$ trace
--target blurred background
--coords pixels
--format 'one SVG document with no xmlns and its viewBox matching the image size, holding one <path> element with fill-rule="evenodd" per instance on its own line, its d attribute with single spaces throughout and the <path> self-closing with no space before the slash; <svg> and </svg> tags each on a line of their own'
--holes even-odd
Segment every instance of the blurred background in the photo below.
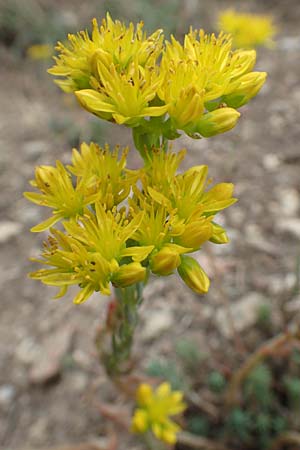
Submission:
<svg viewBox="0 0 300 450">
<path fill-rule="evenodd" d="M 80 109 L 75 100 L 59 91 L 46 71 L 52 64 L 47 49 L 36 53 L 27 50 L 34 45 L 54 45 L 57 40 L 65 40 L 67 33 L 89 28 L 91 17 L 101 19 L 109 10 L 113 18 L 136 22 L 143 19 L 147 31 L 163 28 L 167 36 L 173 34 L 180 40 L 190 26 L 216 32 L 218 15 L 223 9 L 232 8 L 245 12 L 271 14 L 278 29 L 274 49 L 258 48 L 257 69 L 269 72 L 268 81 L 259 95 L 241 110 L 241 118 L 235 129 L 219 137 L 200 140 L 181 138 L 174 143 L 175 150 L 186 146 L 188 150 L 184 165 L 208 164 L 214 182 L 229 181 L 234 183 L 239 202 L 222 215 L 222 223 L 226 226 L 231 242 L 224 246 L 205 246 L 198 259 L 213 281 L 208 295 L 198 298 L 174 276 L 165 279 L 154 278 L 146 289 L 140 325 L 137 331 L 135 352 L 139 372 L 170 379 L 178 388 L 187 383 L 208 401 L 245 358 L 264 342 L 300 320 L 299 272 L 300 250 L 300 223 L 299 210 L 300 188 L 300 86 L 299 82 L 300 60 L 300 4 L 298 0 L 165 0 L 89 1 L 75 0 L 0 0 L 0 247 L 0 278 L 1 300 L 0 329 L 0 449 L 31 449 L 97 439 L 105 442 L 113 432 L 111 423 L 104 418 L 101 402 L 125 408 L 126 401 L 117 395 L 98 363 L 94 347 L 94 336 L 105 315 L 107 299 L 96 295 L 83 305 L 73 306 L 70 296 L 60 301 L 51 301 L 54 290 L 26 277 L 36 267 L 27 258 L 38 255 L 43 235 L 30 234 L 29 229 L 44 218 L 42 209 L 24 200 L 21 192 L 29 189 L 28 180 L 33 178 L 35 165 L 54 164 L 59 157 L 65 164 L 70 161 L 72 147 L 77 147 L 82 140 L 133 146 L 130 130 L 102 122 Z M 266 362 L 265 368 L 269 374 L 267 385 L 278 398 L 274 407 L 288 430 L 300 431 L 300 382 L 299 349 L 294 348 Z M 210 436 L 210 419 L 190 410 L 184 426 L 201 436 Z M 122 431 L 124 435 L 116 448 L 140 448 L 138 441 Z M 251 435 L 258 436 L 255 423 L 236 448 L 251 449 Z M 235 433 L 239 418 L 237 414 L 223 425 L 226 433 Z M 276 426 L 265 425 L 270 440 Z M 245 404 L 238 408 L 245 422 Z M 133 154 L 131 163 L 134 167 L 138 162 Z M 288 399 L 295 396 L 298 400 L 293 405 Z"/>
</svg>

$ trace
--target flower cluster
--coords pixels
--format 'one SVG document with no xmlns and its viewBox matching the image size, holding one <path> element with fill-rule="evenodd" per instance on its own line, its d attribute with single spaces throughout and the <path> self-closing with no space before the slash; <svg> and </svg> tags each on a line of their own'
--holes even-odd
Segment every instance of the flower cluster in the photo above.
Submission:
<svg viewBox="0 0 300 450">
<path fill-rule="evenodd" d="M 273 46 L 273 42 L 272 39 L 276 33 L 276 27 L 275 27 L 271 16 L 246 13 L 239 13 L 230 9 L 222 12 L 219 17 L 219 27 L 220 29 L 232 34 L 233 40 L 235 47 L 247 48 L 251 48 L 259 46 Z"/>
<path fill-rule="evenodd" d="M 181 413 L 185 410 L 186 406 L 182 400 L 183 396 L 182 391 L 172 391 L 169 383 L 164 382 L 154 392 L 151 386 L 147 384 L 141 384 L 138 389 L 137 394 L 137 403 L 138 407 L 135 411 L 132 421 L 132 431 L 138 433 L 145 433 L 151 430 L 156 437 L 157 438 L 169 444 L 176 444 L 176 433 L 180 432 L 180 427 L 168 417 Z"/>
<path fill-rule="evenodd" d="M 127 27 L 119 21 L 114 22 L 108 13 L 100 27 L 94 18 L 91 37 L 86 30 L 74 35 L 69 35 L 67 44 L 58 43 L 56 63 L 48 72 L 60 78 L 55 81 L 64 91 L 74 92 L 80 104 L 88 111 L 103 119 L 139 129 L 139 133 L 163 135 L 167 139 L 175 139 L 182 131 L 195 138 L 212 136 L 229 130 L 235 126 L 240 114 L 236 109 L 242 106 L 255 96 L 265 82 L 266 72 L 253 72 L 256 56 L 255 51 L 239 50 L 232 51 L 231 35 L 221 33 L 217 36 L 205 34 L 203 30 L 192 30 L 186 35 L 182 45 L 172 36 L 170 42 L 164 40 L 162 30 L 158 30 L 148 37 L 144 31 L 142 22 L 135 27 L 132 23 Z"/>
<path fill-rule="evenodd" d="M 58 161 L 55 166 L 41 166 L 36 169 L 35 178 L 31 183 L 40 192 L 26 192 L 25 196 L 30 200 L 53 210 L 50 218 L 35 227 L 31 231 L 39 232 L 50 228 L 51 233 L 44 247 L 42 258 L 37 261 L 49 267 L 30 274 L 32 278 L 39 279 L 45 284 L 61 287 L 58 296 L 63 296 L 69 285 L 77 285 L 80 289 L 74 300 L 75 304 L 84 301 L 97 290 L 106 295 L 110 295 L 110 285 L 125 287 L 146 280 L 149 272 L 165 277 L 177 270 L 184 282 L 198 294 L 206 293 L 209 287 L 209 279 L 199 264 L 190 254 L 199 250 L 205 241 L 221 244 L 228 242 L 225 230 L 213 220 L 215 215 L 221 210 L 233 204 L 236 200 L 232 197 L 233 187 L 232 183 L 221 183 L 209 188 L 210 181 L 207 177 L 208 167 L 201 165 L 193 167 L 179 174 L 178 169 L 185 154 L 184 149 L 177 153 L 155 149 L 147 152 L 144 168 L 129 170 L 126 166 L 127 147 L 121 151 L 118 147 L 111 151 L 108 146 L 101 148 L 93 142 L 89 145 L 83 143 L 80 152 L 73 150 L 72 165 L 65 167 Z M 58 222 L 62 222 L 62 228 L 52 227 Z"/>
</svg>

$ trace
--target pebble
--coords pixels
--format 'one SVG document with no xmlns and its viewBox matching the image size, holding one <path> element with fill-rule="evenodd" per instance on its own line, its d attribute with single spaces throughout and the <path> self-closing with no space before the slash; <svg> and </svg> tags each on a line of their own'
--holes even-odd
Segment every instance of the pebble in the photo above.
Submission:
<svg viewBox="0 0 300 450">
<path fill-rule="evenodd" d="M 15 353 L 19 361 L 24 364 L 28 365 L 32 363 L 37 359 L 38 359 L 41 353 L 41 348 L 34 340 L 34 339 L 30 337 L 27 337 L 22 339 L 20 344 L 17 347 Z"/>
<path fill-rule="evenodd" d="M 299 194 L 297 190 L 292 188 L 287 188 L 285 189 L 281 189 L 279 190 L 277 195 L 279 200 L 280 208 L 283 215 L 288 216 L 293 216 L 297 215 L 299 208 L 300 201 Z"/>
<path fill-rule="evenodd" d="M 142 333 L 142 340 L 147 341 L 152 340 L 158 337 L 164 332 L 166 331 L 173 325 L 174 321 L 173 313 L 169 309 L 163 308 L 165 309 L 160 309 L 153 311 L 145 311 L 144 322 Z"/>
<path fill-rule="evenodd" d="M 19 234 L 21 232 L 22 228 L 22 224 L 18 223 L 19 222 L 7 221 L 1 221 L 0 224 L 0 244 L 4 243 L 8 241 Z"/>
<path fill-rule="evenodd" d="M 277 155 L 272 153 L 269 153 L 263 156 L 263 165 L 266 170 L 270 172 L 277 170 L 280 165 L 280 160 Z"/>
<path fill-rule="evenodd" d="M 71 327 L 65 327 L 61 330 L 58 330 L 50 335 L 46 340 L 42 346 L 42 351 L 33 362 L 29 375 L 29 382 L 35 385 L 43 385 L 57 380 L 61 374 L 63 359 L 66 354 L 70 349 L 74 333 L 74 329 Z"/>
<path fill-rule="evenodd" d="M 278 42 L 278 48 L 281 50 L 287 51 L 291 51 L 300 50 L 300 40 L 299 36 L 288 36 L 281 38 Z"/>
<path fill-rule="evenodd" d="M 15 395 L 16 395 L 16 391 L 14 386 L 10 384 L 5 384 L 1 386 L 0 387 L 0 406 L 6 406 L 6 407 L 10 405 L 14 399 Z"/>
<path fill-rule="evenodd" d="M 231 314 L 235 329 L 238 332 L 243 332 L 250 327 L 254 325 L 257 319 L 257 312 L 259 307 L 263 304 L 267 303 L 267 299 L 259 293 L 255 292 L 251 292 L 240 300 L 231 304 L 229 308 Z M 224 336 L 229 338 L 233 336 L 233 332 L 227 308 L 221 307 L 216 314 L 216 321 L 218 325 L 221 332 Z"/>
<path fill-rule="evenodd" d="M 49 146 L 47 142 L 42 140 L 32 140 L 34 141 L 29 141 L 24 143 L 22 149 L 28 160 L 33 161 L 37 159 L 41 154 L 45 153 L 49 150 Z"/>
<path fill-rule="evenodd" d="M 289 218 L 287 219 L 281 219 L 277 222 L 276 226 L 279 231 L 282 231 L 287 233 L 298 239 L 300 239 L 300 219 L 298 218 Z"/>
<path fill-rule="evenodd" d="M 253 248 L 257 250 L 265 253 L 270 255 L 271 256 L 277 256 L 278 254 L 278 248 L 270 242 L 268 242 L 266 238 L 262 233 L 261 229 L 255 224 L 251 224 L 251 223 L 245 226 L 245 236 L 247 244 Z"/>
</svg>

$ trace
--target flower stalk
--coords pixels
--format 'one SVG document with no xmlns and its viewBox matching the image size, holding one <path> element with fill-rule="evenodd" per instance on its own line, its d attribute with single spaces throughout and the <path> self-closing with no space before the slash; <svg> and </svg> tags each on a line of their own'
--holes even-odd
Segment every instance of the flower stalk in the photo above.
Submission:
<svg viewBox="0 0 300 450">
<path fill-rule="evenodd" d="M 143 283 L 138 283 L 124 288 L 115 288 L 115 298 L 108 311 L 106 325 L 104 333 L 99 333 L 96 339 L 96 343 L 99 354 L 99 357 L 109 376 L 116 376 L 121 375 L 130 371 L 130 366 L 128 362 L 130 359 L 134 335 L 135 330 L 138 322 L 138 310 L 143 300 Z"/>
</svg>

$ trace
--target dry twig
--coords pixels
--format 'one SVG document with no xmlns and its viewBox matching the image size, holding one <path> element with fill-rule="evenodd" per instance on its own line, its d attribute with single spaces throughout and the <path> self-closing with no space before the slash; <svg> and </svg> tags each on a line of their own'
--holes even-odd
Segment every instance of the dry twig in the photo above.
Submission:
<svg viewBox="0 0 300 450">
<path fill-rule="evenodd" d="M 196 392 L 189 392 L 185 394 L 186 399 L 194 405 L 204 412 L 214 420 L 218 420 L 219 416 L 219 410 L 214 404 L 210 403 L 206 400 L 202 399 Z"/>
<path fill-rule="evenodd" d="M 230 450 L 226 447 L 222 444 L 203 437 L 194 435 L 190 433 L 186 432 L 182 432 L 178 434 L 177 438 L 177 442 L 191 448 L 199 450 Z"/>
<path fill-rule="evenodd" d="M 272 444 L 269 448 L 269 450 L 279 450 L 284 447 L 282 446 L 291 445 L 296 445 L 298 449 L 299 447 L 300 449 L 300 433 L 294 432 L 292 431 L 288 431 L 280 435 L 274 440 Z"/>
<path fill-rule="evenodd" d="M 281 348 L 285 344 L 295 339 L 300 340 L 300 333 L 298 327 L 297 329 L 289 331 L 280 334 L 263 343 L 254 353 L 252 353 L 239 369 L 235 372 L 231 380 L 225 395 L 226 406 L 231 406 L 237 403 L 239 400 L 241 388 L 243 382 L 247 377 L 250 372 L 262 361 L 268 356 L 273 354 Z"/>
</svg>

